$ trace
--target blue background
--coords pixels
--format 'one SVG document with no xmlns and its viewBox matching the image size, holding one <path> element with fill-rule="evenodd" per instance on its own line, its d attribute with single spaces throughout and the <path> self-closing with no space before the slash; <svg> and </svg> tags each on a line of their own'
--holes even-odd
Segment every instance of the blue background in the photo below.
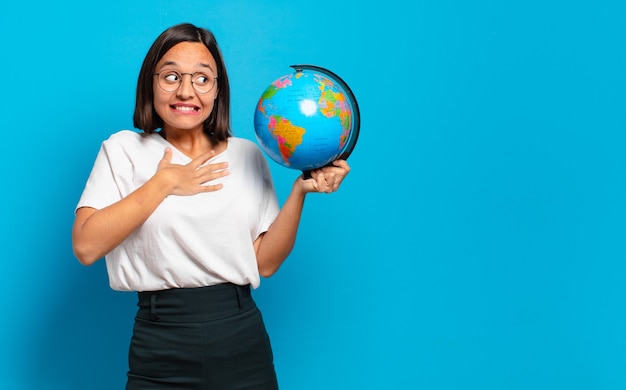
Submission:
<svg viewBox="0 0 626 390">
<path fill-rule="evenodd" d="M 125 382 L 126 357 L 135 306 L 134 294 L 110 291 L 103 262 L 84 268 L 74 259 L 71 248 L 73 211 L 102 139 L 131 125 L 135 84 L 142 59 L 156 36 L 170 25 L 186 21 L 213 29 L 222 47 L 232 84 L 233 127 L 236 135 L 254 140 L 253 109 L 264 88 L 296 63 L 308 63 L 328 68 L 342 77 L 356 94 L 362 113 L 361 137 L 350 160 L 353 170 L 338 193 L 308 197 L 296 249 L 278 273 L 255 292 L 273 342 L 276 366 L 282 389 L 626 389 L 626 271 L 624 242 L 626 213 L 626 5 L 620 1 L 467 1 L 451 0 L 365 2 L 354 0 L 332 2 L 109 0 L 105 2 L 7 2 L 0 13 L 2 80 L 1 109 L 2 222 L 0 387 L 4 389 L 122 389 Z M 271 163 L 281 202 L 298 172 Z"/>
</svg>

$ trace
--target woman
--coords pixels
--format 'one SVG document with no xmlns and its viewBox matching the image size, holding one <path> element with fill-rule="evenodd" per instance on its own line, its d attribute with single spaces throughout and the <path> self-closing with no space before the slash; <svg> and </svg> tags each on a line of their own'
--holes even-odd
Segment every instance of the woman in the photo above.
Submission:
<svg viewBox="0 0 626 390">
<path fill-rule="evenodd" d="M 144 132 L 120 131 L 104 141 L 77 207 L 72 234 L 74 253 L 82 264 L 89 265 L 105 256 L 111 288 L 118 290 L 138 292 L 138 308 L 129 353 L 128 389 L 276 389 L 277 385 L 271 348 L 261 315 L 250 294 L 250 288 L 259 287 L 260 276 L 268 277 L 275 273 L 293 248 L 306 194 L 310 192 L 334 192 L 349 172 L 349 166 L 342 160 L 312 172 L 312 179 L 297 178 L 283 207 L 279 208 L 268 165 L 254 142 L 231 136 L 229 81 L 222 56 L 212 32 L 189 24 L 180 24 L 165 30 L 149 49 L 138 78 L 134 125 Z"/>
</svg>

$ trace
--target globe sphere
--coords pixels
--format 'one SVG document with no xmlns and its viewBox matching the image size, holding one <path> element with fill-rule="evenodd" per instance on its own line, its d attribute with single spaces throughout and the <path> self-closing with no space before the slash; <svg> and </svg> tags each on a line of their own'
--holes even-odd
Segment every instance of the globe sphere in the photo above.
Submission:
<svg viewBox="0 0 626 390">
<path fill-rule="evenodd" d="M 326 69 L 310 65 L 293 65 L 295 71 L 280 77 L 270 84 L 262 94 L 256 106 L 254 116 L 254 128 L 259 145 L 272 160 L 285 167 L 306 172 L 326 165 L 339 158 L 346 159 L 354 148 L 358 136 L 360 121 L 358 105 L 352 92 L 346 83 L 335 74 Z"/>
</svg>

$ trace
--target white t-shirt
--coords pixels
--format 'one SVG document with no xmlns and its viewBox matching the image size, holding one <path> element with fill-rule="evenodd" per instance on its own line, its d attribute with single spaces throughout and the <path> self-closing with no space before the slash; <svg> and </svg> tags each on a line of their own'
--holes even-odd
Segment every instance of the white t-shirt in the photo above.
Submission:
<svg viewBox="0 0 626 390">
<path fill-rule="evenodd" d="M 227 282 L 258 287 L 260 280 L 253 243 L 258 236 L 267 230 L 279 212 L 278 202 L 267 162 L 256 144 L 246 139 L 230 137 L 225 152 L 213 157 L 210 162 L 225 161 L 229 163 L 229 175 L 210 184 L 221 182 L 225 186 L 218 191 L 187 196 L 169 195 L 143 224 L 105 257 L 111 289 L 127 291 L 150 291 L 181 287 L 201 287 Z M 102 209 L 120 200 L 142 185 L 155 174 L 167 146 L 173 150 L 172 163 L 184 165 L 192 160 L 158 134 L 144 134 L 124 129 L 103 142 L 84 190 L 76 208 L 87 207 Z"/>
</svg>

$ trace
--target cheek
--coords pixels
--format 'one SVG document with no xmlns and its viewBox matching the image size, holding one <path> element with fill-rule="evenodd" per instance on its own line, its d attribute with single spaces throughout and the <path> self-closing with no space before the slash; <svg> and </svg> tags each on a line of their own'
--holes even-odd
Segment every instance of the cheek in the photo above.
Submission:
<svg viewBox="0 0 626 390">
<path fill-rule="evenodd" d="M 205 110 L 209 115 L 213 111 L 215 102 L 215 98 L 211 94 L 210 97 L 207 97 L 202 100 L 202 103 Z"/>
<path fill-rule="evenodd" d="M 169 106 L 168 100 L 166 96 L 163 96 L 163 94 L 160 90 L 154 89 L 153 105 L 155 110 L 159 116 L 163 117 L 166 111 Z"/>
</svg>

